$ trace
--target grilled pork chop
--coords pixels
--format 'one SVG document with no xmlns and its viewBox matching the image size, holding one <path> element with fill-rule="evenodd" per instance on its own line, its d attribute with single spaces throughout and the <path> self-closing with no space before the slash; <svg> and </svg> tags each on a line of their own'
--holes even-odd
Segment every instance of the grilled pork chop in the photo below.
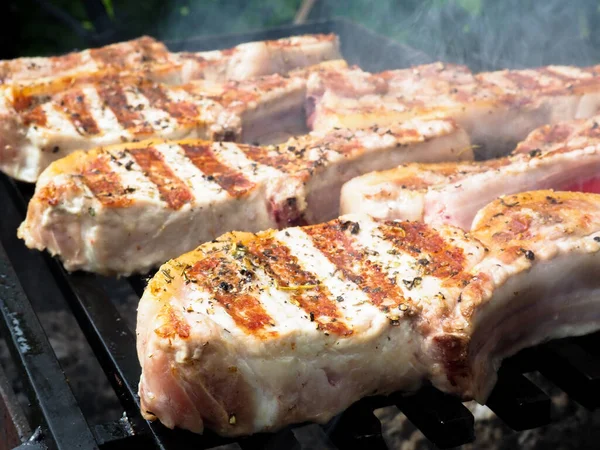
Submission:
<svg viewBox="0 0 600 450">
<path fill-rule="evenodd" d="M 521 349 L 549 339 L 589 333 L 600 328 L 600 195 L 539 191 L 512 196 L 494 202 L 479 212 L 470 234 L 446 224 L 435 228 L 422 223 L 378 220 L 364 215 L 349 215 L 321 225 L 257 233 L 231 233 L 163 265 L 148 285 L 138 308 L 137 343 L 142 372 L 139 391 L 143 416 L 160 420 L 164 425 L 200 432 L 207 428 L 227 437 L 276 430 L 288 424 L 309 421 L 324 423 L 362 397 L 416 389 L 426 379 L 444 391 L 484 402 L 493 387 L 500 361 Z"/>
<path fill-rule="evenodd" d="M 313 130 L 326 130 L 335 127 L 361 127 L 377 124 L 383 126 L 413 117 L 451 117 L 468 132 L 474 144 L 483 147 L 477 152 L 483 157 L 499 156 L 508 152 L 534 128 L 564 120 L 587 118 L 598 113 L 600 102 L 600 78 L 597 73 L 598 67 L 582 68 L 555 66 L 517 71 L 504 71 L 473 74 L 464 66 L 438 63 L 373 74 L 354 68 L 334 73 L 314 74 L 308 82 L 309 124 Z"/>
<path fill-rule="evenodd" d="M 17 179 L 33 182 L 49 163 L 76 150 L 156 137 L 170 139 L 191 137 L 219 140 L 241 140 L 252 142 L 284 130 L 303 131 L 305 115 L 303 110 L 306 78 L 312 71 L 331 70 L 346 66 L 344 61 L 334 61 L 294 71 L 286 77 L 275 74 L 244 81 L 231 81 L 224 83 L 200 81 L 178 86 L 169 86 L 139 77 L 104 78 L 101 83 L 85 84 L 66 90 L 41 103 L 7 103 L 0 115 L 0 169 Z"/>
<path fill-rule="evenodd" d="M 513 156 L 480 162 L 454 162 L 434 164 L 406 164 L 391 170 L 370 173 L 354 179 L 343 185 L 340 204 L 342 214 L 353 213 L 366 213 L 378 218 L 412 220 L 421 220 L 429 224 L 449 224 L 468 230 L 477 211 L 498 196 L 537 189 L 551 189 L 600 193 L 600 116 L 591 119 L 560 123 L 535 130 L 518 146 Z"/>
<path fill-rule="evenodd" d="M 134 73 L 142 73 L 153 80 L 173 84 L 179 84 L 196 79 L 205 79 L 214 81 L 243 80 L 276 73 L 285 74 L 294 69 L 316 64 L 328 60 L 341 59 L 338 36 L 317 34 L 298 36 L 270 41 L 262 41 L 245 43 L 229 49 L 203 52 L 192 52 L 170 53 L 165 45 L 149 37 L 143 37 L 134 40 L 56 57 L 37 57 L 0 61 L 0 84 L 12 85 L 23 94 L 41 94 L 54 93 L 58 89 L 81 79 L 88 80 L 99 79 L 107 75 L 130 75 Z"/>
<path fill-rule="evenodd" d="M 123 72 L 140 71 L 147 72 L 150 76 L 154 74 L 161 79 L 168 79 L 177 68 L 178 61 L 174 60 L 165 45 L 149 37 L 145 36 L 140 38 L 93 49 L 52 57 L 29 57 L 0 61 L 0 84 L 39 85 L 61 79 L 75 79 L 107 72 Z"/>
<path fill-rule="evenodd" d="M 388 129 L 340 130 L 319 138 L 310 136 L 293 139 L 279 146 L 258 147 L 229 143 L 214 143 L 198 140 L 143 142 L 74 153 L 54 163 L 40 176 L 24 222 L 19 229 L 19 235 L 29 247 L 48 250 L 62 259 L 67 269 L 117 274 L 144 272 L 225 232 L 237 229 L 251 231 L 302 223 L 316 223 L 338 216 L 340 188 L 344 182 L 363 173 L 407 161 L 432 161 L 464 159 L 472 156 L 467 135 L 450 120 L 408 122 Z"/>
</svg>

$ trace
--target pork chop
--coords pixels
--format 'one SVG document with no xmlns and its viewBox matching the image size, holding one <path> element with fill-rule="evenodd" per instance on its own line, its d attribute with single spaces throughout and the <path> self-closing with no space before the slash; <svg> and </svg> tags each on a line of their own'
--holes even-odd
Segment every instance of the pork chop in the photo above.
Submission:
<svg viewBox="0 0 600 450">
<path fill-rule="evenodd" d="M 518 145 L 514 155 L 504 158 L 479 162 L 454 162 L 434 164 L 406 164 L 390 170 L 370 173 L 354 179 L 343 185 L 341 197 L 341 213 L 366 213 L 378 218 L 416 220 L 421 220 L 429 224 L 450 224 L 468 230 L 477 211 L 496 197 L 525 191 L 550 188 L 559 190 L 593 192 L 600 193 L 600 116 L 587 120 L 564 122 L 534 130 L 527 139 Z"/>
<path fill-rule="evenodd" d="M 484 403 L 495 383 L 500 361 L 521 349 L 549 339 L 589 333 L 600 328 L 600 195 L 539 191 L 498 199 L 480 211 L 470 232 L 446 225 L 434 227 L 419 222 L 378 220 L 362 215 L 349 215 L 321 225 L 257 233 L 229 233 L 163 265 L 150 282 L 138 306 L 137 343 L 142 372 L 139 390 L 143 417 L 159 420 L 169 428 L 178 427 L 201 433 L 207 428 L 229 437 L 277 430 L 289 424 L 310 421 L 324 423 L 364 396 L 414 390 L 426 379 L 443 391 Z"/>
<path fill-rule="evenodd" d="M 275 40 L 244 43 L 229 49 L 200 52 L 170 52 L 164 44 L 146 36 L 133 40 L 53 57 L 29 57 L 0 61 L 0 85 L 10 85 L 23 95 L 30 94 L 45 95 L 54 93 L 61 88 L 82 80 L 87 82 L 101 79 L 105 76 L 141 74 L 154 81 L 159 81 L 169 84 L 179 84 L 198 79 L 222 82 L 229 80 L 239 81 L 271 74 L 286 74 L 292 70 L 317 64 L 328 60 L 341 59 L 338 37 L 332 33 L 297 36 Z"/>
<path fill-rule="evenodd" d="M 466 159 L 472 156 L 467 135 L 450 120 L 408 122 L 388 129 L 340 130 L 321 137 L 307 136 L 291 140 L 279 146 L 253 146 L 197 140 L 141 142 L 74 153 L 54 163 L 40 176 L 24 222 L 19 229 L 19 235 L 29 247 L 48 250 L 61 258 L 67 269 L 126 275 L 135 272 L 143 272 L 228 231 L 239 229 L 251 231 L 302 223 L 317 223 L 338 216 L 340 188 L 344 182 L 363 173 L 407 161 L 432 161 Z"/>
<path fill-rule="evenodd" d="M 451 117 L 468 132 L 474 144 L 479 146 L 478 157 L 485 158 L 507 154 L 521 140 L 536 127 L 561 121 L 590 117 L 598 113 L 600 102 L 600 78 L 597 73 L 598 67 L 581 68 L 561 66 L 554 66 L 516 71 L 504 71 L 473 74 L 464 66 L 437 63 L 417 67 L 372 74 L 353 68 L 335 73 L 315 74 L 309 79 L 308 90 L 309 125 L 314 130 L 326 130 L 335 127 L 362 127 L 376 124 L 383 126 L 413 117 L 429 118 Z"/>
<path fill-rule="evenodd" d="M 334 61 L 294 71 L 288 76 L 273 74 L 249 80 L 220 83 L 198 81 L 178 86 L 170 86 L 148 80 L 144 77 L 121 77 L 105 78 L 100 82 L 80 85 L 66 90 L 41 102 L 18 99 L 6 100 L 4 108 L 0 107 L 0 169 L 17 179 L 33 182 L 50 163 L 76 150 L 157 137 L 166 139 L 197 138 L 253 142 L 282 131 L 304 132 L 304 102 L 306 78 L 312 71 L 331 70 L 346 66 L 344 61 Z"/>
</svg>

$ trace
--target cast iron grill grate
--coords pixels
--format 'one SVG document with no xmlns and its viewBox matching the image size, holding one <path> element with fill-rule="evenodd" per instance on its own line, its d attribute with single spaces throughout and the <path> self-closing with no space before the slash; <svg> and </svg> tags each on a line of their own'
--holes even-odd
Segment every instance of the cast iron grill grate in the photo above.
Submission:
<svg viewBox="0 0 600 450">
<path fill-rule="evenodd" d="M 193 449 L 386 449 L 380 422 L 373 412 L 380 407 L 395 406 L 438 447 L 447 448 L 474 441 L 474 416 L 460 401 L 427 385 L 411 397 L 396 395 L 369 398 L 358 402 L 326 425 L 306 424 L 290 427 L 275 434 L 262 434 L 236 440 L 224 439 L 210 433 L 200 436 L 183 431 L 171 431 L 159 424 L 143 421 L 138 410 L 137 386 L 140 370 L 137 360 L 134 336 L 109 298 L 113 289 L 140 296 L 145 281 L 139 277 L 110 281 L 85 273 L 66 274 L 60 263 L 43 253 L 28 250 L 16 236 L 16 229 L 25 216 L 26 202 L 32 192 L 32 186 L 19 184 L 0 174 L 0 204 L 3 208 L 0 223 L 0 332 L 6 337 L 15 362 L 22 373 L 33 411 L 32 428 L 38 429 L 25 448 L 93 449 L 98 448 L 115 450 L 120 448 Z M 600 405 L 600 333 L 579 338 L 556 341 L 520 353 L 503 364 L 497 385 L 488 402 L 490 409 L 515 431 L 534 428 L 550 423 L 551 399 L 522 373 L 537 370 L 584 407 L 592 409 Z M 90 427 L 86 421 L 40 324 L 34 306 L 49 297 L 54 298 L 75 317 L 121 402 L 125 415 L 111 422 Z M 251 40 L 274 39 L 294 34 L 335 32 L 340 36 L 344 55 L 351 61 L 372 72 L 431 61 L 426 55 L 388 40 L 352 23 L 339 19 L 322 22 L 222 37 L 203 38 L 168 43 L 172 50 L 202 50 L 227 47 Z"/>
</svg>

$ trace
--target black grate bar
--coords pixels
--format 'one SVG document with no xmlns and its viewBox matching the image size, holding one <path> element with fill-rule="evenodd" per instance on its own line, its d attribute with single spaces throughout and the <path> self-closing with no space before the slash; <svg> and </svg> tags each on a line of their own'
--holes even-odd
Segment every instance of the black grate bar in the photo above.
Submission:
<svg viewBox="0 0 600 450">
<path fill-rule="evenodd" d="M 94 275 L 79 272 L 71 274 L 67 274 L 58 261 L 50 261 L 52 271 L 60 273 L 58 278 L 65 281 L 61 287 L 70 306 L 84 333 L 120 400 L 133 427 L 137 432 L 148 431 L 146 423 L 139 414 L 137 394 L 137 383 L 139 382 L 140 370 L 135 349 L 135 340 L 133 335 L 111 301 L 108 295 L 97 280 Z"/>
<path fill-rule="evenodd" d="M 292 428 L 292 432 L 299 445 L 300 449 L 305 450 L 314 450 L 318 449 L 325 450 L 337 450 L 323 430 L 322 427 L 316 424 L 311 424 L 300 427 Z"/>
<path fill-rule="evenodd" d="M 575 339 L 578 344 L 582 346 L 585 350 L 595 357 L 600 359 L 600 331 L 595 333 L 584 336 L 579 337 Z"/>
<path fill-rule="evenodd" d="M 388 449 L 383 437 L 381 423 L 373 412 L 377 408 L 387 406 L 390 402 L 389 398 L 377 397 L 372 398 L 365 398 L 355 403 L 325 426 L 325 433 L 338 448 L 347 449 L 354 448 L 358 449 L 381 450 Z"/>
<path fill-rule="evenodd" d="M 424 386 L 416 394 L 408 396 L 394 395 L 396 405 L 407 417 L 427 438 L 440 448 L 449 448 L 475 441 L 474 430 L 474 418 L 470 411 L 457 398 L 444 393 L 430 386 Z"/>
<path fill-rule="evenodd" d="M 78 405 L 51 346 L 33 309 L 24 292 L 3 246 L 0 243 L 0 307 L 3 333 L 6 337 L 14 356 L 19 362 L 19 367 L 24 373 L 24 381 L 28 388 L 29 400 L 37 411 L 36 418 L 43 424 L 45 431 L 52 440 L 52 445 L 59 449 L 98 449 L 96 442 Z"/>
<path fill-rule="evenodd" d="M 537 349 L 540 354 L 539 371 L 548 379 L 565 392 L 574 400 L 586 408 L 595 409 L 600 403 L 600 359 L 596 359 L 574 340 L 553 341 Z"/>
<path fill-rule="evenodd" d="M 210 450 L 243 450 L 241 446 L 240 445 L 236 443 L 231 443 L 233 444 L 227 444 L 214 447 Z"/>
<path fill-rule="evenodd" d="M 549 423 L 551 419 L 551 399 L 542 390 L 520 373 L 514 371 L 504 365 L 498 373 L 498 380 L 486 403 L 489 408 L 502 420 L 513 429 L 519 431 L 538 427 Z"/>
</svg>

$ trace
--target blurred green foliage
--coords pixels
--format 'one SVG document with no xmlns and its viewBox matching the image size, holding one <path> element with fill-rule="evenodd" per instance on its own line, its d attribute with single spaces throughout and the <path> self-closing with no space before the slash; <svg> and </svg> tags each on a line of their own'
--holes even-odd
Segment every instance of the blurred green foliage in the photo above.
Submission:
<svg viewBox="0 0 600 450">
<path fill-rule="evenodd" d="M 492 65 L 535 65 L 553 63 L 591 64 L 600 61 L 600 16 L 598 0 L 317 0 L 310 16 L 312 20 L 343 16 L 397 40 L 423 50 L 434 57 L 484 67 Z M 52 54 L 148 34 L 164 40 L 180 39 L 192 36 L 240 32 L 291 23 L 302 0 L 7 0 L 9 13 L 0 15 L 1 58 L 23 55 Z M 72 18 L 71 22 L 58 19 L 52 8 L 58 8 Z M 18 27 L 17 32 L 9 34 L 3 24 Z M 98 14 L 98 4 L 102 7 L 103 14 Z"/>
</svg>

